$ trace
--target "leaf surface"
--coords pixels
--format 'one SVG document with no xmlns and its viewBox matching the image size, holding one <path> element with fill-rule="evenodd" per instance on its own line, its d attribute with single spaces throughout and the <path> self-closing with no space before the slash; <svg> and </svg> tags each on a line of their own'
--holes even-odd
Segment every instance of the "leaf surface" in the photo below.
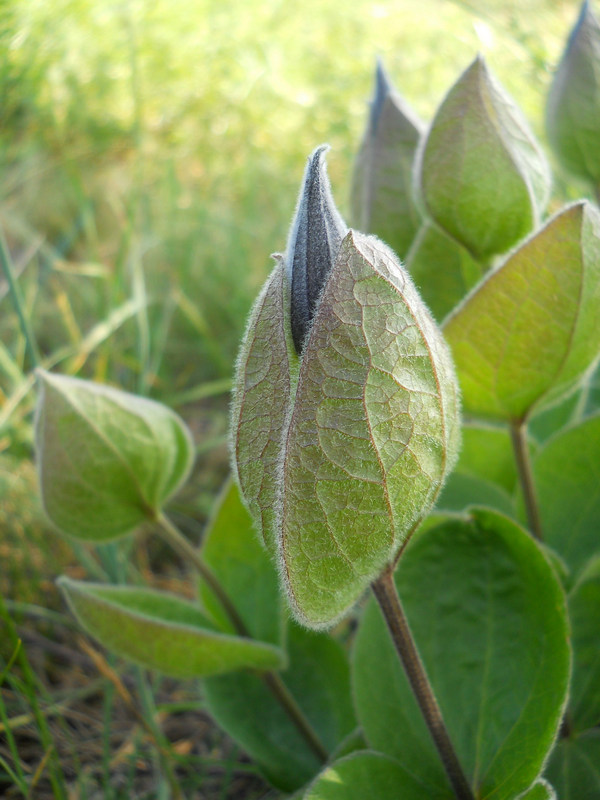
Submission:
<svg viewBox="0 0 600 800">
<path fill-rule="evenodd" d="M 532 538 L 514 522 L 491 510 L 474 509 L 465 518 L 452 518 L 417 535 L 403 552 L 395 578 L 415 640 L 461 763 L 479 799 L 513 800 L 536 780 L 554 740 L 566 701 L 570 666 L 565 596 L 548 562 Z M 428 785 L 433 796 L 447 787 L 445 774 L 403 672 L 377 605 L 372 599 L 368 605 L 357 636 L 353 661 L 353 675 L 358 716 L 369 745 L 395 758 L 416 777 Z"/>
<path fill-rule="evenodd" d="M 555 788 L 559 800 L 596 800 L 600 795 L 600 731 L 595 730 L 579 736 L 559 740 L 550 758 L 545 775 Z"/>
<path fill-rule="evenodd" d="M 155 518 L 166 501 L 185 481 L 193 462 L 193 440 L 183 421 L 172 411 L 159 403 L 89 381 L 38 371 L 39 393 L 35 430 L 37 463 L 42 501 L 49 519 L 63 532 L 76 538 L 99 542 L 108 541 L 132 531 L 144 522 Z"/>
<path fill-rule="evenodd" d="M 72 610 L 85 630 L 107 648 L 126 658 L 144 666 L 181 678 L 207 676 L 246 668 L 264 670 L 281 668 L 286 662 L 284 653 L 272 645 L 225 634 L 216 628 L 197 606 L 174 595 L 149 589 L 86 583 L 62 577 L 59 582 Z"/>
<path fill-rule="evenodd" d="M 569 594 L 568 599 L 569 614 L 572 630 L 573 652 L 573 671 L 569 704 L 569 718 L 571 729 L 575 732 L 581 732 L 600 724 L 600 556 L 591 562 Z"/>
<path fill-rule="evenodd" d="M 507 420 L 522 420 L 538 406 L 555 402 L 575 388 L 595 361 L 600 351 L 600 326 L 597 321 L 600 304 L 600 214 L 591 204 L 581 201 L 568 207 L 560 212 L 509 256 L 502 265 L 487 276 L 460 307 L 444 323 L 444 332 L 453 354 L 462 391 L 465 410 L 476 416 Z"/>
</svg>

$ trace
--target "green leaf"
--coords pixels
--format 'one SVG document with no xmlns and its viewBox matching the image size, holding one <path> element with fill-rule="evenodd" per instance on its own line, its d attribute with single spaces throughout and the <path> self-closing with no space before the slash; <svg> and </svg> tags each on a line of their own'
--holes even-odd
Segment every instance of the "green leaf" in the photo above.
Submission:
<svg viewBox="0 0 600 800">
<path fill-rule="evenodd" d="M 552 786 L 548 782 L 543 779 L 540 779 L 528 790 L 517 798 L 517 800 L 556 800 L 556 794 Z"/>
<path fill-rule="evenodd" d="M 423 204 L 431 218 L 451 236 L 461 243 L 479 260 L 486 260 L 496 254 L 505 252 L 536 225 L 548 199 L 550 184 L 549 170 L 544 156 L 522 114 L 489 72 L 482 58 L 478 56 L 450 90 L 437 111 L 417 160 L 417 174 Z"/>
<path fill-rule="evenodd" d="M 481 478 L 497 485 L 509 494 L 513 494 L 517 481 L 517 473 L 510 435 L 506 427 L 480 426 L 466 423 L 463 427 L 463 442 L 456 470 L 465 473 Z"/>
<path fill-rule="evenodd" d="M 472 506 L 487 506 L 495 509 L 511 517 L 515 517 L 515 508 L 511 497 L 500 487 L 486 480 L 455 470 L 448 478 L 436 503 L 436 510 L 449 512 L 454 511 L 461 511 Z"/>
<path fill-rule="evenodd" d="M 375 800 L 422 800 L 426 797 L 430 800 L 452 800 L 453 796 L 452 792 L 434 796 L 427 793 L 426 788 L 395 760 L 383 754 L 370 751 L 365 751 L 353 754 L 334 762 L 321 773 L 304 796 L 304 800 L 364 800 L 369 797 Z"/>
<path fill-rule="evenodd" d="M 307 783 L 321 769 L 321 764 L 260 679 L 252 674 L 238 674 L 207 679 L 205 686 L 208 709 L 219 725 L 257 762 L 268 779 L 281 790 L 291 792 Z M 288 651 L 290 666 L 280 675 L 328 750 L 333 751 L 341 741 L 355 729 L 356 724 L 351 696 L 348 661 L 344 650 L 331 636 L 307 631 L 291 623 L 288 633 Z"/>
<path fill-rule="evenodd" d="M 257 639 L 278 645 L 282 642 L 283 612 L 277 573 L 266 550 L 259 542 L 253 530 L 253 523 L 248 511 L 242 502 L 237 484 L 229 479 L 217 501 L 203 538 L 202 557 L 219 581 L 234 604 L 251 635 Z M 223 630 L 235 631 L 221 605 L 204 582 L 200 580 L 200 592 L 203 604 Z"/>
<path fill-rule="evenodd" d="M 470 255 L 469 251 L 435 224 L 425 223 L 421 228 L 406 258 L 406 265 L 421 295 L 436 318 L 441 321 L 464 297 L 467 293 L 480 279 L 483 273 L 482 266 Z"/>
<path fill-rule="evenodd" d="M 560 433 L 545 444 L 532 461 L 543 532 L 545 541 L 558 552 L 574 573 L 579 572 L 588 560 L 600 550 L 600 414 Z"/>
<path fill-rule="evenodd" d="M 413 198 L 412 178 L 414 157 L 421 133 L 422 125 L 393 87 L 380 62 L 377 63 L 375 94 L 372 102 L 369 122 L 354 165 L 351 198 L 353 226 L 366 233 L 375 234 L 388 244 L 402 259 L 406 255 L 422 219 Z"/>
<path fill-rule="evenodd" d="M 62 577 L 59 582 L 73 612 L 83 627 L 104 646 L 122 656 L 146 667 L 180 678 L 209 676 L 246 668 L 264 670 L 281 668 L 286 662 L 284 653 L 273 645 L 224 634 L 193 604 L 171 594 L 143 588 L 86 583 Z"/>
<path fill-rule="evenodd" d="M 548 764 L 545 775 L 555 788 L 559 800 L 597 800 L 600 795 L 600 731 L 594 730 L 583 735 L 561 739 L 553 751 Z"/>
<path fill-rule="evenodd" d="M 190 433 L 180 418 L 168 408 L 156 402 L 88 381 L 52 374 L 38 370 L 39 392 L 35 431 L 37 462 L 42 501 L 48 517 L 61 531 L 76 538 L 99 542 L 108 541 L 132 531 L 146 521 L 155 519 L 168 499 L 185 481 L 193 462 L 193 442 Z"/>
<path fill-rule="evenodd" d="M 568 596 L 569 615 L 572 629 L 573 663 L 573 671 L 569 704 L 569 721 L 571 732 L 581 732 L 600 724 L 600 556 L 589 564 Z"/>
<path fill-rule="evenodd" d="M 473 509 L 466 518 L 451 518 L 413 538 L 400 559 L 396 581 L 412 631 L 460 761 L 480 800 L 513 800 L 537 779 L 560 723 L 568 689 L 570 660 L 565 598 L 555 574 L 536 543 L 521 527 L 494 511 Z M 444 772 L 403 672 L 377 605 L 370 601 L 359 629 L 354 650 L 353 675 L 357 712 L 369 745 L 395 758 L 417 778 L 425 782 L 433 796 L 448 787 Z"/>
<path fill-rule="evenodd" d="M 538 407 L 556 402 L 575 388 L 595 361 L 600 351 L 600 326 L 597 321 L 600 302 L 600 215 L 595 207 L 585 202 L 578 202 L 561 211 L 509 256 L 503 264 L 487 276 L 467 299 L 445 322 L 444 332 L 452 350 L 462 390 L 464 410 L 477 416 L 506 420 L 522 420 Z"/>
<path fill-rule="evenodd" d="M 305 625 L 316 628 L 331 625 L 352 606 L 433 504 L 445 476 L 455 461 L 460 435 L 457 389 L 452 366 L 444 340 L 395 255 L 379 241 L 352 231 L 345 238 L 326 285 L 302 357 L 297 389 L 282 456 L 281 570 L 293 610 Z"/>
<path fill-rule="evenodd" d="M 268 549 L 274 551 L 274 518 L 277 492 L 276 483 L 276 466 L 279 459 L 282 434 L 291 392 L 292 380 L 291 373 L 297 361 L 291 340 L 289 321 L 289 290 L 286 279 L 284 261 L 280 258 L 263 288 L 253 307 L 239 352 L 233 388 L 231 429 L 233 433 L 233 466 L 243 497 Z"/>
<path fill-rule="evenodd" d="M 568 43 L 552 82 L 547 98 L 546 124 L 549 142 L 561 163 L 571 172 L 590 181 L 597 187 L 600 181 L 600 26 L 593 14 L 588 2 L 584 2 L 577 22 L 569 37 Z"/>
</svg>

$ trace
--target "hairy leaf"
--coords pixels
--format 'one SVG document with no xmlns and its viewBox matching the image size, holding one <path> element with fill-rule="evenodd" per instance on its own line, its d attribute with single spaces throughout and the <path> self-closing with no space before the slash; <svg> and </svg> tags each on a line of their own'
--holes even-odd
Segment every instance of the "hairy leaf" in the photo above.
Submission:
<svg viewBox="0 0 600 800">
<path fill-rule="evenodd" d="M 161 404 L 92 382 L 48 373 L 40 370 L 38 374 L 39 390 L 35 431 L 37 463 L 42 501 L 49 519 L 63 532 L 74 537 L 98 542 L 113 539 L 132 531 L 146 521 L 155 519 L 166 501 L 185 481 L 193 461 L 193 441 L 187 428 L 177 415 Z"/>
<path fill-rule="evenodd" d="M 246 668 L 265 670 L 281 668 L 287 663 L 284 653 L 272 645 L 223 633 L 205 616 L 197 606 L 174 595 L 144 588 L 86 583 L 62 577 L 59 582 L 72 610 L 83 627 L 105 647 L 134 662 L 176 677 L 196 677 L 214 675 Z"/>
<path fill-rule="evenodd" d="M 556 735 L 566 700 L 570 670 L 569 635 L 563 591 L 550 565 L 532 538 L 514 522 L 490 510 L 472 510 L 465 518 L 452 518 L 417 535 L 403 552 L 395 578 L 412 631 L 460 761 L 479 799 L 512 800 L 536 781 Z M 403 672 L 377 605 L 369 602 L 357 636 L 352 667 L 359 720 L 371 746 L 395 758 L 428 786 L 433 797 L 448 785 L 440 761 Z"/>
<path fill-rule="evenodd" d="M 579 202 L 564 209 L 509 256 L 503 264 L 484 279 L 467 299 L 445 322 L 444 332 L 452 350 L 462 391 L 465 410 L 477 416 L 506 420 L 523 420 L 536 408 L 556 401 L 574 389 L 594 363 L 600 351 L 600 326 L 597 321 L 600 304 L 600 213 L 588 202 Z"/>
</svg>

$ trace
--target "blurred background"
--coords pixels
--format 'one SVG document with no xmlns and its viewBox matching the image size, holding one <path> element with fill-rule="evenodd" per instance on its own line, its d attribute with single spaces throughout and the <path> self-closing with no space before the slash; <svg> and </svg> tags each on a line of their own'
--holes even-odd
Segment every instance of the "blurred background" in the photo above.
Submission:
<svg viewBox="0 0 600 800">
<path fill-rule="evenodd" d="M 48 641 L 50 623 L 40 608 L 62 608 L 53 581 L 60 572 L 78 575 L 71 547 L 49 532 L 40 512 L 32 457 L 33 365 L 105 382 L 163 401 L 181 413 L 193 430 L 198 450 L 197 467 L 187 495 L 178 501 L 199 532 L 228 469 L 226 438 L 230 381 L 234 359 L 250 305 L 271 267 L 270 253 L 283 250 L 307 156 L 321 142 L 330 142 L 329 173 L 340 212 L 348 216 L 352 163 L 366 124 L 376 57 L 380 56 L 395 87 L 424 121 L 429 120 L 447 90 L 478 52 L 520 106 L 545 147 L 543 109 L 548 85 L 580 6 L 576 0 L 406 0 L 342 3 L 330 0 L 3 0 L 0 11 L 0 255 L 9 268 L 0 282 L 0 594 L 7 598 L 8 613 L 41 671 L 0 700 L 0 716 L 33 713 L 38 694 L 49 708 L 57 701 L 49 686 L 72 695 L 79 685 Z M 30 763 L 38 764 L 44 752 L 42 719 Z M 569 196 L 569 191 L 556 170 L 556 197 Z M 22 302 L 20 320 L 9 281 L 15 280 Z M 107 736 L 101 713 L 96 736 Z M 26 620 L 37 618 L 35 631 Z"/>
</svg>

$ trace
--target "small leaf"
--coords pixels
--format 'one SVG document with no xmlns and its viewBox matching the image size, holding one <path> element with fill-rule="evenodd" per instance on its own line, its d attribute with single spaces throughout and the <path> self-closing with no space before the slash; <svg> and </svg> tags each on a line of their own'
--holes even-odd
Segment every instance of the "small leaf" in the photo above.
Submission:
<svg viewBox="0 0 600 800">
<path fill-rule="evenodd" d="M 464 518 L 448 518 L 445 522 L 416 535 L 404 551 L 396 573 L 396 581 L 412 631 L 463 769 L 480 799 L 512 800 L 535 782 L 553 744 L 566 702 L 570 668 L 569 637 L 564 594 L 550 565 L 532 538 L 518 525 L 494 511 L 476 509 Z M 391 756 L 427 786 L 431 797 L 446 790 L 447 779 L 403 672 L 377 605 L 372 600 L 367 606 L 356 639 L 353 663 L 353 680 L 359 721 L 371 746 Z"/>
<path fill-rule="evenodd" d="M 509 494 L 513 494 L 517 481 L 517 472 L 509 431 L 504 427 L 481 426 L 473 424 L 465 424 L 463 428 L 463 444 L 455 470 L 481 478 L 497 485 Z"/>
<path fill-rule="evenodd" d="M 500 487 L 490 482 L 478 477 L 464 473 L 456 469 L 447 480 L 436 503 L 436 511 L 455 512 L 461 511 L 473 506 L 486 506 L 497 510 L 511 517 L 515 517 L 515 509 L 511 496 Z"/>
<path fill-rule="evenodd" d="M 289 295 L 284 262 L 280 259 L 256 301 L 252 310 L 238 356 L 232 402 L 233 466 L 243 497 L 268 549 L 274 552 L 274 511 L 277 491 L 275 473 L 280 451 L 282 434 L 291 392 L 291 368 L 296 359 L 289 331 Z"/>
<path fill-rule="evenodd" d="M 569 723 L 572 732 L 581 732 L 600 724 L 600 557 L 596 557 L 589 564 L 568 596 L 569 615 L 571 622 L 574 661 L 569 704 Z"/>
<path fill-rule="evenodd" d="M 215 675 L 245 668 L 263 670 L 277 669 L 286 665 L 285 653 L 272 645 L 225 634 L 216 628 L 195 605 L 171 594 L 148 589 L 78 582 L 64 577 L 58 580 L 71 608 L 83 627 L 104 646 L 122 656 L 146 667 L 181 678 Z"/>
<path fill-rule="evenodd" d="M 545 541 L 559 553 L 574 574 L 578 573 L 592 556 L 600 552 L 600 413 L 577 425 L 563 431 L 547 442 L 534 458 L 533 466 L 542 526 Z"/>
<path fill-rule="evenodd" d="M 421 219 L 413 198 L 412 178 L 414 157 L 422 129 L 422 125 L 391 84 L 382 64 L 378 60 L 375 81 L 375 93 L 371 106 L 369 121 L 354 166 L 351 195 L 353 225 L 359 230 L 376 235 L 388 244 L 403 259 L 419 227 Z"/>
<path fill-rule="evenodd" d="M 469 251 L 435 224 L 425 223 L 421 228 L 406 258 L 406 266 L 422 296 L 436 318 L 441 321 L 464 297 L 483 275 L 482 266 L 470 255 Z"/>
<path fill-rule="evenodd" d="M 388 756 L 371 751 L 363 751 L 345 757 L 332 763 L 320 774 L 304 796 L 304 800 L 364 800 L 369 797 L 375 800 L 422 800 L 426 797 L 430 800 L 452 800 L 453 796 L 452 792 L 442 795 L 429 795 L 424 785 L 414 777 L 396 761 Z"/>
<path fill-rule="evenodd" d="M 457 386 L 445 342 L 407 275 L 389 248 L 377 240 L 352 231 L 345 238 L 326 285 L 302 357 L 297 387 L 281 459 L 282 500 L 280 545 L 281 569 L 292 608 L 303 624 L 316 628 L 330 626 L 352 606 L 433 504 L 444 479 L 456 459 L 460 432 Z"/>
<path fill-rule="evenodd" d="M 279 589 L 277 572 L 266 551 L 259 542 L 252 529 L 252 519 L 242 503 L 237 485 L 233 481 L 228 480 L 218 499 L 204 535 L 202 550 L 202 557 L 217 578 L 237 609 L 251 635 L 257 639 L 278 645 L 282 642 L 283 622 L 282 600 Z M 234 630 L 222 607 L 205 583 L 200 581 L 200 594 L 204 606 L 219 623 L 222 630 Z"/>
<path fill-rule="evenodd" d="M 548 199 L 550 184 L 549 170 L 543 153 L 519 110 L 489 72 L 482 58 L 478 57 L 451 88 L 436 114 L 417 159 L 416 172 L 423 204 L 431 218 L 451 236 L 461 243 L 479 260 L 486 260 L 496 254 L 505 252 L 536 225 Z"/>
<path fill-rule="evenodd" d="M 567 170 L 590 181 L 597 187 L 600 183 L 600 27 L 587 1 L 582 4 L 580 15 L 572 32 L 550 88 L 547 101 L 546 120 L 548 139 L 558 158 Z"/>
<path fill-rule="evenodd" d="M 453 352 L 463 396 L 465 410 L 477 416 L 506 420 L 521 421 L 542 405 L 554 403 L 574 389 L 594 363 L 600 351 L 600 326 L 598 322 L 598 309 L 600 305 L 600 214 L 590 203 L 578 202 L 561 211 L 509 256 L 501 266 L 486 277 L 460 307 L 448 317 L 444 325 L 444 332 Z"/>
<path fill-rule="evenodd" d="M 180 418 L 168 408 L 156 402 L 88 381 L 52 374 L 38 370 L 39 392 L 35 430 L 37 461 L 42 502 L 49 518 L 61 531 L 76 538 L 100 542 L 116 538 L 134 530 L 146 521 L 155 519 L 168 499 L 185 481 L 193 461 L 193 443 L 190 433 Z"/>
<path fill-rule="evenodd" d="M 209 710 L 217 722 L 258 764 L 271 783 L 286 792 L 292 792 L 305 784 L 319 771 L 321 764 L 260 679 L 250 673 L 209 678 L 204 686 Z M 307 631 L 291 623 L 288 633 L 288 652 L 291 665 L 280 675 L 328 750 L 333 751 L 356 727 L 351 694 L 348 660 L 343 649 L 331 636 Z"/>
<path fill-rule="evenodd" d="M 552 753 L 545 774 L 555 789 L 559 800 L 596 800 L 600 795 L 600 731 L 594 730 L 583 735 L 561 739 Z"/>
</svg>

